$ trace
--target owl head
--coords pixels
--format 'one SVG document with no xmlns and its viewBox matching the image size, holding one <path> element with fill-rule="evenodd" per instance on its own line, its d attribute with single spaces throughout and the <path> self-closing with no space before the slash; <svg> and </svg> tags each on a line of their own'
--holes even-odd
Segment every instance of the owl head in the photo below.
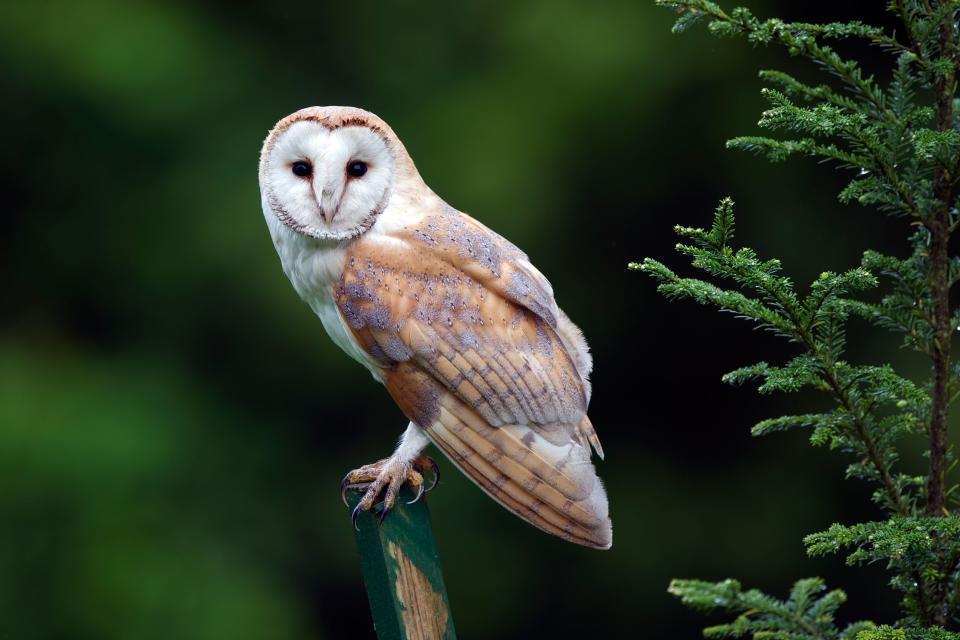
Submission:
<svg viewBox="0 0 960 640">
<path fill-rule="evenodd" d="M 265 214 L 272 214 L 294 232 L 323 240 L 345 240 L 356 236 L 369 229 L 386 206 L 398 183 L 420 178 L 407 152 L 389 126 L 373 113 L 351 107 L 308 107 L 283 118 L 268 135 L 261 151 L 259 175 L 261 192 Z"/>
</svg>

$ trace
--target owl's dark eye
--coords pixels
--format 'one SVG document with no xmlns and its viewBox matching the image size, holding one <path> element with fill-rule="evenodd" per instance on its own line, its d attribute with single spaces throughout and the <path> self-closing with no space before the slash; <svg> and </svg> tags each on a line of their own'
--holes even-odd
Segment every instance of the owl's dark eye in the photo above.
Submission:
<svg viewBox="0 0 960 640">
<path fill-rule="evenodd" d="M 303 161 L 298 161 L 293 163 L 291 169 L 294 174 L 299 177 L 308 177 L 312 174 L 312 169 L 311 165 L 307 162 Z"/>
<path fill-rule="evenodd" d="M 361 161 L 353 161 L 348 164 L 346 170 L 348 175 L 352 177 L 360 177 L 364 175 L 367 171 L 368 167 L 366 163 Z"/>
</svg>

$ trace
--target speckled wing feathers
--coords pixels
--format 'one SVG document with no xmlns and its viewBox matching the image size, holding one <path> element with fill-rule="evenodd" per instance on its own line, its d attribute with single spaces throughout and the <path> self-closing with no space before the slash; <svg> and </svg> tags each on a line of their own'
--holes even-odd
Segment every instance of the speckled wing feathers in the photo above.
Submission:
<svg viewBox="0 0 960 640">
<path fill-rule="evenodd" d="M 492 230 L 466 215 L 449 208 L 441 214 L 427 217 L 415 230 L 401 234 L 411 240 L 421 242 L 426 246 L 438 251 L 447 261 L 483 284 L 486 288 L 502 297 L 531 311 L 556 329 L 558 311 L 550 284 L 543 275 L 530 264 L 527 256 L 514 245 Z"/>
<path fill-rule="evenodd" d="M 552 444 L 534 427 L 523 425 L 491 426 L 426 372 L 412 363 L 400 363 L 387 378 L 386 386 L 397 403 L 410 418 L 424 427 L 431 440 L 469 477 L 488 494 L 510 511 L 544 531 L 584 546 L 606 548 L 610 546 L 611 536 L 605 492 L 590 462 L 588 449 L 567 439 L 564 444 Z"/>
<path fill-rule="evenodd" d="M 558 328 L 558 317 L 567 322 L 556 307 L 549 284 L 515 246 L 466 215 L 451 210 L 429 216 L 390 234 L 361 236 L 348 247 L 343 276 L 333 292 L 339 311 L 361 348 L 383 366 L 383 380 L 397 403 L 460 468 L 504 506 L 546 531 L 588 546 L 610 546 L 605 493 L 590 461 L 589 441 L 596 439 L 586 415 L 588 393 L 585 372 L 579 371 Z"/>
</svg>

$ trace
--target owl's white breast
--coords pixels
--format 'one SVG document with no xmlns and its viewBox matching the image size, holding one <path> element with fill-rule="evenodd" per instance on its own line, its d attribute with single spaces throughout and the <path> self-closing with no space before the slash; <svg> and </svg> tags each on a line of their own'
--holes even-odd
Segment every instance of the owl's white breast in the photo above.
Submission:
<svg viewBox="0 0 960 640">
<path fill-rule="evenodd" d="M 365 366 L 377 380 L 381 380 L 379 366 L 361 349 L 344 323 L 333 299 L 333 287 L 342 275 L 346 253 L 343 242 L 316 239 L 295 232 L 284 225 L 265 204 L 264 213 L 273 243 L 279 255 L 283 269 L 298 294 L 318 316 L 331 339 L 348 355 Z"/>
<path fill-rule="evenodd" d="M 376 379 L 382 382 L 381 366 L 358 345 L 342 317 L 333 298 L 333 292 L 343 273 L 347 250 L 352 240 L 323 240 L 295 232 L 280 221 L 265 200 L 262 204 L 265 219 L 284 271 L 299 295 L 317 314 L 329 336 L 343 351 L 366 367 Z M 436 195 L 418 181 L 413 188 L 399 184 L 391 194 L 386 206 L 371 228 L 363 233 L 364 242 L 374 243 L 384 247 L 403 241 L 395 237 L 393 233 L 407 226 L 417 224 L 427 211 L 439 209 L 445 205 Z"/>
</svg>

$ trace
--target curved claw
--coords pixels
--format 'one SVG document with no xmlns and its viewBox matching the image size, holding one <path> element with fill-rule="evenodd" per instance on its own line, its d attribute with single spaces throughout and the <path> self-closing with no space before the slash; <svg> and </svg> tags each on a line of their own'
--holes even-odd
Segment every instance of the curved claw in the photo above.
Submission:
<svg viewBox="0 0 960 640">
<path fill-rule="evenodd" d="M 381 526 L 386 516 L 390 510 L 383 505 L 381 505 L 380 513 L 378 516 L 378 527 Z"/>
<path fill-rule="evenodd" d="M 359 532 L 359 528 L 357 524 L 357 521 L 359 514 L 362 511 L 360 503 L 353 510 L 351 516 L 351 521 L 353 526 L 355 530 Z"/>
<path fill-rule="evenodd" d="M 424 483 L 418 484 L 418 491 L 415 497 L 410 501 L 406 503 L 409 505 L 411 505 L 419 501 L 425 492 L 425 487 Z"/>
<path fill-rule="evenodd" d="M 440 471 L 439 467 L 437 463 L 431 459 L 431 470 L 433 475 L 433 479 L 431 485 L 425 490 L 428 492 L 435 488 L 439 482 L 440 478 Z"/>
<path fill-rule="evenodd" d="M 349 482 L 350 472 L 341 480 L 340 489 L 341 497 L 345 506 L 349 507 L 348 501 L 346 495 L 349 487 L 351 483 Z"/>
</svg>

